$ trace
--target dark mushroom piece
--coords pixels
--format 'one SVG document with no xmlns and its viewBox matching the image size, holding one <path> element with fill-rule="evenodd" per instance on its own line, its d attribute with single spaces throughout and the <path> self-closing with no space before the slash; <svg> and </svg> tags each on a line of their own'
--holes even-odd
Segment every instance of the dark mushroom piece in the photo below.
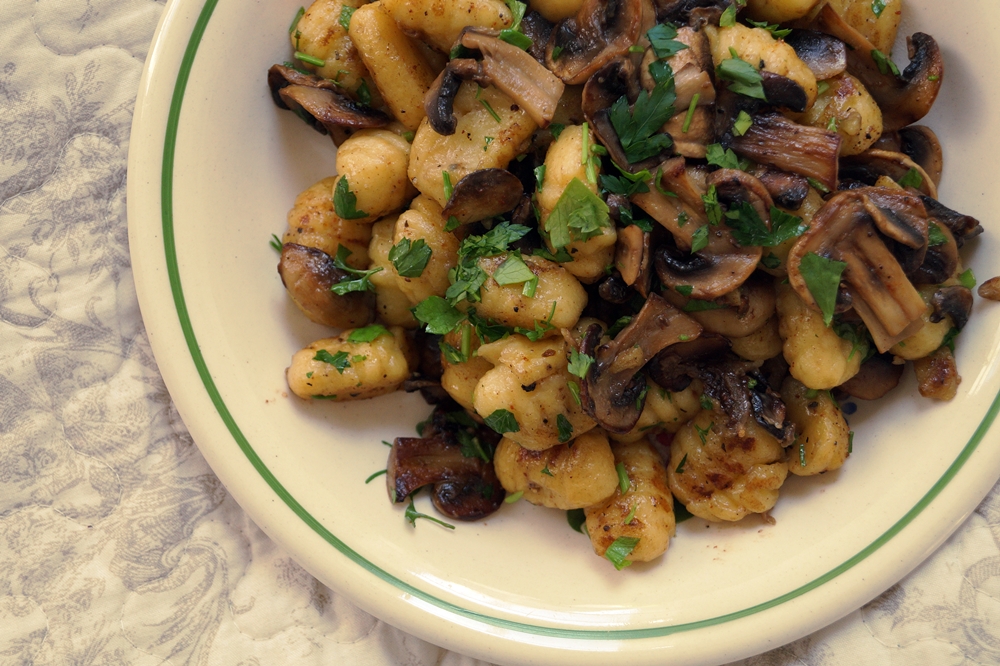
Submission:
<svg viewBox="0 0 1000 666">
<path fill-rule="evenodd" d="M 893 132 L 883 133 L 882 137 L 873 145 L 874 149 L 903 153 L 921 167 L 930 177 L 936 186 L 940 185 L 943 169 L 943 150 L 936 135 L 929 127 L 918 125 L 912 125 Z"/>
<path fill-rule="evenodd" d="M 500 439 L 483 426 L 474 427 L 470 418 L 463 412 L 456 412 L 465 419 L 451 420 L 445 410 L 438 408 L 422 438 L 396 438 L 388 458 L 386 481 L 390 500 L 395 503 L 406 502 L 411 494 L 424 486 L 431 485 L 433 502 L 438 511 L 451 518 L 462 520 L 475 520 L 495 512 L 502 504 L 505 492 L 496 475 L 492 464 L 481 457 L 466 457 L 463 453 L 462 439 L 473 440 L 484 453 L 493 449 Z"/>
<path fill-rule="evenodd" d="M 795 425 L 786 419 L 786 407 L 779 394 L 770 388 L 764 376 L 756 372 L 753 365 L 748 363 L 727 361 L 707 364 L 700 369 L 700 375 L 706 393 L 717 401 L 722 411 L 728 418 L 727 427 L 742 433 L 747 422 L 751 417 L 778 440 L 784 448 L 789 446 L 795 438 Z"/>
<path fill-rule="evenodd" d="M 786 108 L 795 113 L 801 113 L 806 111 L 809 101 L 806 91 L 800 84 L 786 77 L 763 69 L 759 72 L 762 78 L 761 84 L 767 101 L 774 106 Z"/>
<path fill-rule="evenodd" d="M 754 274 L 742 285 L 726 296 L 735 302 L 731 305 L 724 305 L 721 298 L 715 301 L 717 308 L 687 313 L 702 325 L 705 331 L 733 338 L 745 337 L 761 329 L 774 314 L 776 306 L 776 297 L 771 279 L 766 275 Z M 675 306 L 684 310 L 689 300 L 672 290 L 666 290 L 663 296 Z"/>
<path fill-rule="evenodd" d="M 927 244 L 927 222 L 914 214 L 920 205 L 919 198 L 903 191 L 880 188 L 867 188 L 836 193 L 815 215 L 809 230 L 796 242 L 788 256 L 789 283 L 806 303 L 818 309 L 800 269 L 804 255 L 811 253 L 847 264 L 841 280 L 848 285 L 853 306 L 866 325 L 879 351 L 884 353 L 898 342 L 913 334 L 923 326 L 921 316 L 927 308 L 919 293 L 909 281 L 898 261 L 877 231 L 886 235 L 895 242 L 912 247 Z"/>
<path fill-rule="evenodd" d="M 935 182 L 923 168 L 903 153 L 884 150 L 870 149 L 860 154 L 842 157 L 840 161 L 840 169 L 841 189 L 850 189 L 843 184 L 853 181 L 869 186 L 874 186 L 880 177 L 885 176 L 898 183 L 904 180 L 911 171 L 916 173 L 920 182 L 912 186 L 923 194 L 936 199 L 938 194 Z"/>
<path fill-rule="evenodd" d="M 481 62 L 468 58 L 458 58 L 450 61 L 434 81 L 424 97 L 424 107 L 430 127 L 439 134 L 447 136 L 455 133 L 457 126 L 457 118 L 454 113 L 454 101 L 463 80 L 472 80 L 484 86 L 489 85 L 490 81 L 483 71 Z"/>
<path fill-rule="evenodd" d="M 891 132 L 917 122 L 929 112 L 939 92 L 944 76 L 943 58 L 939 47 L 932 37 L 923 33 L 914 33 L 907 41 L 910 63 L 899 76 L 894 75 L 884 63 L 880 67 L 873 54 L 878 53 L 874 45 L 841 18 L 830 5 L 825 5 L 816 17 L 815 26 L 818 30 L 838 38 L 848 46 L 847 59 L 847 70 L 862 82 L 882 109 L 884 131 Z"/>
<path fill-rule="evenodd" d="M 569 85 L 583 84 L 597 71 L 616 58 L 624 55 L 655 23 L 655 14 L 650 0 L 585 0 L 577 14 L 558 23 L 554 29 L 546 50 L 546 67 Z"/>
<path fill-rule="evenodd" d="M 687 388 L 694 378 L 700 377 L 700 369 L 704 364 L 724 358 L 731 346 L 730 340 L 724 336 L 703 331 L 700 337 L 694 340 L 669 346 L 656 355 L 646 367 L 647 376 L 661 387 L 669 391 L 679 392 Z"/>
<path fill-rule="evenodd" d="M 922 195 L 921 199 L 927 211 L 928 217 L 942 227 L 947 227 L 953 236 L 959 248 L 963 246 L 965 241 L 981 234 L 984 230 L 978 220 L 970 216 L 959 213 L 945 206 L 935 199 Z"/>
<path fill-rule="evenodd" d="M 763 113 L 754 117 L 752 125 L 743 136 L 730 138 L 729 145 L 737 154 L 781 170 L 814 179 L 830 190 L 836 189 L 838 177 L 838 160 L 842 138 L 838 134 L 824 129 L 797 124 L 778 113 Z"/>
<path fill-rule="evenodd" d="M 709 22 L 717 26 L 723 12 L 733 4 L 733 0 L 654 0 L 657 22 L 669 22 L 679 25 L 690 25 L 697 29 Z M 742 8 L 741 4 L 736 4 L 738 13 Z"/>
<path fill-rule="evenodd" d="M 314 128 L 323 134 L 336 132 L 343 127 L 356 129 L 385 127 L 390 121 L 389 116 L 381 111 L 356 102 L 337 90 L 334 82 L 314 76 L 303 74 L 291 68 L 276 64 L 268 70 L 268 82 L 274 102 L 280 108 L 293 111 Z"/>
<path fill-rule="evenodd" d="M 908 272 L 908 276 L 914 285 L 937 285 L 943 283 L 955 274 L 960 260 L 957 241 L 947 226 L 938 224 L 937 226 L 940 233 L 945 239 L 943 243 L 933 244 L 929 242 L 926 252 L 920 265 L 915 271 Z"/>
<path fill-rule="evenodd" d="M 520 180 L 508 170 L 492 168 L 472 172 L 464 177 L 454 186 L 452 194 L 443 210 L 443 216 L 447 218 L 454 217 L 462 224 L 484 220 L 504 214 L 518 206 L 524 194 L 524 189 Z"/>
<path fill-rule="evenodd" d="M 333 259 L 322 250 L 293 243 L 284 243 L 277 270 L 292 302 L 313 322 L 336 328 L 355 328 L 368 325 L 375 319 L 375 293 L 368 291 L 347 293 L 341 297 L 330 290 L 333 285 L 353 277 L 335 266 Z"/>
<path fill-rule="evenodd" d="M 950 317 L 955 328 L 960 331 L 965 327 L 971 315 L 973 300 L 971 289 L 958 285 L 939 288 L 932 296 L 930 301 L 933 311 L 929 318 L 932 322 L 937 323 L 943 320 L 946 316 Z"/>
<path fill-rule="evenodd" d="M 797 174 L 788 173 L 765 165 L 757 165 L 749 172 L 762 183 L 777 206 L 791 210 L 798 210 L 808 195 L 810 188 L 807 178 Z"/>
<path fill-rule="evenodd" d="M 838 388 L 851 397 L 864 400 L 875 400 L 884 396 L 898 385 L 905 366 L 901 364 L 894 364 L 891 359 L 891 355 L 875 355 L 863 362 L 858 373 Z"/>
<path fill-rule="evenodd" d="M 811 30 L 794 30 L 785 38 L 785 42 L 793 48 L 798 56 L 810 69 L 818 80 L 825 80 L 843 73 L 847 67 L 847 48 L 843 41 L 827 34 Z"/>
<path fill-rule="evenodd" d="M 610 342 L 597 346 L 602 330 L 596 323 L 587 331 L 581 351 L 592 355 L 595 359 L 581 385 L 581 398 L 584 411 L 611 433 L 628 433 L 638 421 L 644 405 L 644 389 L 647 381 L 639 372 L 654 356 L 670 345 L 695 339 L 703 331 L 699 324 L 670 305 L 654 292 L 648 299 L 640 311 L 624 329 Z"/>
<path fill-rule="evenodd" d="M 532 45 L 528 48 L 528 53 L 540 63 L 544 65 L 546 46 L 551 36 L 554 25 L 542 16 L 539 12 L 532 10 L 526 14 L 522 20 L 520 28 L 523 33 L 532 41 Z"/>
<path fill-rule="evenodd" d="M 615 265 L 624 284 L 633 287 L 644 299 L 648 296 L 651 284 L 651 234 L 643 231 L 637 225 L 629 225 L 618 230 L 617 242 L 615 256 Z"/>
<path fill-rule="evenodd" d="M 728 228 L 722 225 L 709 225 L 702 197 L 707 191 L 707 185 L 698 183 L 686 167 L 684 158 L 675 158 L 663 163 L 657 171 L 665 188 L 677 196 L 672 197 L 662 194 L 656 186 L 648 192 L 634 194 L 631 199 L 668 230 L 673 235 L 674 247 L 669 243 L 662 243 L 654 252 L 654 265 L 661 282 L 673 289 L 690 287 L 690 297 L 701 300 L 713 300 L 736 289 L 754 272 L 762 254 L 762 248 L 755 246 L 743 247 L 736 242 Z M 696 253 L 689 255 L 695 231 L 707 228 L 707 246 Z M 769 220 L 769 196 L 761 185 L 757 190 L 768 202 L 762 205 L 762 219 Z M 727 169 L 709 176 L 721 184 L 726 179 Z"/>
</svg>

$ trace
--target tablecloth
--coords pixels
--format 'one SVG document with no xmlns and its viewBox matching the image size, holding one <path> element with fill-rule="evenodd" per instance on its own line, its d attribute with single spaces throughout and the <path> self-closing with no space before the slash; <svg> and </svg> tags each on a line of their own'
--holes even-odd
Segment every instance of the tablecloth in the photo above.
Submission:
<svg viewBox="0 0 1000 666">
<path fill-rule="evenodd" d="M 141 71 L 163 3 L 152 0 L 0 0 L 0 665 L 128 665 L 387 664 L 465 666 L 483 663 L 431 645 L 373 618 L 310 576 L 251 522 L 206 465 L 174 409 L 151 354 L 136 301 L 127 244 L 125 197 L 130 124 Z M 740 662 L 744 665 L 995 664 L 1000 662 L 1000 499 L 996 488 L 945 546 L 901 583 L 834 625 L 780 649 Z"/>
</svg>

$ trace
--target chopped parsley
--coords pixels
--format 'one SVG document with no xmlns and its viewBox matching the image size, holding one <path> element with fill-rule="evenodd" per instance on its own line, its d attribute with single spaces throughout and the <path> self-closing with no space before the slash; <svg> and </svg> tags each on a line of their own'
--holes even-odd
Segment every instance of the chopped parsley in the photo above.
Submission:
<svg viewBox="0 0 1000 666">
<path fill-rule="evenodd" d="M 634 550 L 640 540 L 638 537 L 619 537 L 606 549 L 605 556 L 615 567 L 619 571 L 631 565 L 633 561 L 626 559 Z"/>
<path fill-rule="evenodd" d="M 898 182 L 899 185 L 904 188 L 911 187 L 918 190 L 923 184 L 923 177 L 918 170 L 914 168 L 910 168 L 907 172 Z"/>
<path fill-rule="evenodd" d="M 442 172 L 442 178 L 443 190 L 444 196 L 446 200 L 450 200 L 452 196 L 454 188 L 451 180 L 450 173 L 446 170 Z"/>
<path fill-rule="evenodd" d="M 684 473 L 685 466 L 688 458 L 688 453 L 685 453 L 675 470 L 675 473 L 679 475 Z M 704 438 L 702 441 L 704 442 Z"/>
<path fill-rule="evenodd" d="M 782 265 L 781 259 L 772 253 L 768 253 L 767 255 L 763 256 L 760 263 L 766 268 L 773 270 L 777 269 Z"/>
<path fill-rule="evenodd" d="M 800 272 L 805 282 L 807 287 L 823 314 L 824 324 L 830 326 L 833 318 L 841 277 L 847 265 L 846 263 L 825 258 L 810 252 L 803 256 L 800 265 Z"/>
<path fill-rule="evenodd" d="M 546 164 L 538 165 L 534 170 L 534 175 L 536 182 L 536 188 L 538 192 L 542 192 L 546 170 Z"/>
<path fill-rule="evenodd" d="M 512 504 L 517 502 L 524 495 L 524 491 L 521 490 L 507 496 L 504 500 L 505 503 Z"/>
<path fill-rule="evenodd" d="M 481 97 L 482 88 L 481 86 L 477 88 L 476 98 L 489 114 L 498 124 L 502 122 L 501 118 L 498 114 L 493 108 L 489 102 Z"/>
<path fill-rule="evenodd" d="M 580 387 L 578 383 L 574 381 L 567 381 L 567 387 L 575 401 L 578 406 L 582 406 L 582 401 L 580 395 Z"/>
<path fill-rule="evenodd" d="M 719 304 L 713 301 L 709 301 L 696 299 L 691 299 L 683 306 L 682 310 L 685 312 L 698 312 L 722 309 L 728 306 Z"/>
<path fill-rule="evenodd" d="M 351 365 L 348 359 L 348 353 L 342 350 L 332 355 L 326 349 L 318 349 L 312 360 L 315 360 L 332 365 L 341 375 Z"/>
<path fill-rule="evenodd" d="M 753 118 L 745 111 L 741 109 L 733 125 L 733 133 L 737 136 L 744 136 L 753 124 Z"/>
<path fill-rule="evenodd" d="M 714 422 L 711 422 L 707 428 L 703 429 L 696 425 L 694 425 L 695 430 L 698 435 L 700 440 L 703 445 L 707 442 L 706 437 L 711 430 L 714 425 Z"/>
<path fill-rule="evenodd" d="M 887 0 L 872 0 L 871 7 L 872 11 L 877 18 L 880 18 L 887 5 Z"/>
<path fill-rule="evenodd" d="M 721 15 L 719 25 L 721 27 L 733 27 L 736 23 L 736 14 L 737 8 L 735 2 L 726 8 Z"/>
<path fill-rule="evenodd" d="M 352 343 L 368 343 L 383 335 L 393 335 L 382 324 L 373 324 L 368 326 L 352 330 L 349 334 L 347 340 Z"/>
<path fill-rule="evenodd" d="M 696 230 L 692 235 L 691 244 L 691 252 L 695 253 L 707 247 L 709 239 L 709 226 L 703 225 Z"/>
<path fill-rule="evenodd" d="M 886 55 L 877 49 L 872 49 L 871 55 L 877 66 L 880 72 L 884 75 L 891 73 L 896 76 L 900 76 L 900 71 L 897 65 Z"/>
<path fill-rule="evenodd" d="M 631 487 L 629 477 L 624 464 L 622 462 L 618 462 L 615 466 L 619 482 L 619 489 L 621 494 L 624 495 L 628 493 Z"/>
<path fill-rule="evenodd" d="M 718 199 L 716 185 L 711 185 L 706 194 L 701 197 L 704 205 L 705 211 L 710 223 L 717 226 L 722 220 L 724 214 Z"/>
<path fill-rule="evenodd" d="M 382 267 L 378 267 L 368 270 L 360 270 L 352 267 L 346 263 L 347 257 L 351 255 L 351 251 L 342 245 L 338 245 L 338 249 L 333 261 L 335 266 L 345 272 L 358 277 L 350 280 L 344 280 L 331 286 L 331 291 L 338 295 L 344 295 L 351 292 L 374 291 L 374 287 L 370 281 L 370 276 L 382 270 Z"/>
<path fill-rule="evenodd" d="M 693 287 L 690 285 L 678 285 L 673 289 L 682 295 L 689 297 L 693 292 Z"/>
<path fill-rule="evenodd" d="M 938 225 L 934 222 L 930 222 L 928 229 L 928 243 L 929 247 L 939 246 L 947 243 L 947 238 Z"/>
<path fill-rule="evenodd" d="M 776 24 L 769 24 L 765 21 L 757 22 L 759 21 L 748 20 L 747 23 L 757 28 L 760 28 L 768 31 L 776 39 L 782 39 L 791 33 L 791 29 L 783 28 Z"/>
<path fill-rule="evenodd" d="M 675 39 L 678 34 L 676 26 L 670 23 L 666 23 L 656 25 L 647 32 L 647 37 L 653 50 L 657 57 L 662 59 L 671 57 L 681 51 L 688 48 L 687 45 Z"/>
<path fill-rule="evenodd" d="M 791 239 L 802 235 L 808 228 L 799 217 L 784 212 L 772 205 L 770 212 L 771 222 L 771 229 L 769 230 L 752 205 L 747 202 L 743 202 L 726 213 L 727 223 L 732 230 L 733 238 L 741 245 L 745 247 L 751 246 L 772 247 L 779 245 Z"/>
<path fill-rule="evenodd" d="M 767 101 L 762 84 L 762 76 L 752 65 L 738 57 L 735 49 L 730 48 L 731 58 L 722 61 L 716 68 L 717 77 L 722 80 L 732 82 L 727 88 L 733 92 L 749 97 Z"/>
<path fill-rule="evenodd" d="M 365 106 L 370 106 L 371 102 L 371 94 L 366 80 L 362 80 L 356 91 L 357 96 L 360 103 Z"/>
<path fill-rule="evenodd" d="M 502 29 L 498 36 L 501 40 L 505 41 L 523 50 L 527 51 L 533 44 L 532 39 L 525 35 L 521 29 L 521 23 L 528 7 L 525 3 L 518 0 L 505 0 L 507 5 L 513 16 L 511 27 Z"/>
<path fill-rule="evenodd" d="M 853 358 L 855 354 L 859 354 L 863 363 L 876 353 L 876 349 L 866 326 L 862 322 L 854 323 L 840 321 L 835 318 L 831 327 L 834 332 L 841 338 L 851 343 L 852 348 L 847 359 L 849 361 Z"/>
<path fill-rule="evenodd" d="M 595 359 L 591 356 L 580 352 L 575 348 L 571 348 L 568 369 L 570 373 L 580 378 L 585 378 L 591 366 Z"/>
<path fill-rule="evenodd" d="M 709 165 L 713 165 L 729 169 L 741 169 L 741 164 L 739 159 L 732 149 L 725 149 L 719 144 L 711 144 L 706 147 L 706 159 Z"/>
<path fill-rule="evenodd" d="M 958 280 L 962 286 L 971 289 L 976 286 L 977 281 L 972 269 L 970 268 L 958 276 Z"/>
<path fill-rule="evenodd" d="M 572 425 L 568 419 L 564 414 L 561 413 L 557 415 L 557 426 L 558 440 L 560 443 L 564 443 L 572 439 L 574 430 Z"/>
<path fill-rule="evenodd" d="M 634 105 L 630 111 L 627 95 L 623 95 L 611 106 L 610 119 L 619 138 L 627 160 L 632 164 L 654 156 L 671 147 L 673 142 L 669 134 L 657 133 L 664 123 L 674 115 L 674 103 L 676 97 L 672 75 L 668 81 L 656 84 L 651 92 L 641 91 Z"/>
<path fill-rule="evenodd" d="M 505 409 L 497 409 L 484 419 L 485 424 L 496 432 L 502 435 L 511 432 L 518 432 L 520 427 L 516 419 L 512 413 Z"/>
<path fill-rule="evenodd" d="M 501 286 L 513 284 L 524 284 L 523 295 L 533 298 L 538 282 L 538 278 L 531 270 L 523 260 L 519 252 L 511 252 L 503 263 L 493 272 L 492 278 Z"/>
<path fill-rule="evenodd" d="M 335 212 L 340 219 L 349 220 L 358 219 L 367 217 L 369 213 L 356 209 L 357 197 L 350 189 L 347 177 L 343 174 L 338 181 L 334 189 L 334 195 L 333 197 Z"/>
<path fill-rule="evenodd" d="M 432 255 L 432 250 L 422 238 L 413 242 L 408 238 L 404 238 L 397 244 L 392 246 L 387 257 L 395 268 L 398 274 L 402 277 L 416 278 L 421 276 Z"/>
<path fill-rule="evenodd" d="M 433 295 L 422 301 L 412 310 L 416 319 L 425 325 L 426 331 L 431 334 L 442 335 L 449 333 L 462 321 L 467 317 L 443 298 Z"/>
<path fill-rule="evenodd" d="M 356 8 L 346 5 L 342 5 L 339 17 L 338 23 L 345 30 L 349 30 L 350 20 L 356 10 Z"/>
<path fill-rule="evenodd" d="M 415 528 L 417 519 L 426 519 L 438 524 L 449 529 L 455 530 L 455 526 L 423 513 L 418 512 L 415 507 L 411 496 L 410 502 L 405 511 L 405 519 Z"/>
<path fill-rule="evenodd" d="M 573 178 L 560 197 L 556 205 L 543 225 L 553 247 L 559 248 L 564 247 L 573 241 L 584 241 L 601 234 L 603 229 L 610 225 L 608 205 L 577 178 Z"/>
</svg>

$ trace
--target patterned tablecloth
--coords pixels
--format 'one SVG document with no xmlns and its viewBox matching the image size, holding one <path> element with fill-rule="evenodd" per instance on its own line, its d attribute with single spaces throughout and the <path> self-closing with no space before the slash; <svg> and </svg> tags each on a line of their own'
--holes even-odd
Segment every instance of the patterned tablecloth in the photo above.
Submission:
<svg viewBox="0 0 1000 666">
<path fill-rule="evenodd" d="M 0 664 L 220 664 L 367 664 L 450 665 L 481 663 L 413 638 L 369 616 L 307 574 L 249 520 L 210 471 L 175 412 L 151 354 L 136 301 L 127 244 L 125 186 L 130 124 L 140 74 L 163 3 L 152 0 L 0 0 Z M 833 626 L 781 649 L 741 662 L 748 665 L 998 664 L 1000 658 L 1000 497 L 995 490 L 948 544 L 902 583 Z"/>
</svg>

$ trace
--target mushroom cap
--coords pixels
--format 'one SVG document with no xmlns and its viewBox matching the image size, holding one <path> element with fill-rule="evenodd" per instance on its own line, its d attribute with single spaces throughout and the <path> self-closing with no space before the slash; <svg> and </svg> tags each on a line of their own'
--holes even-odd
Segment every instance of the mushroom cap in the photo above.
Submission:
<svg viewBox="0 0 1000 666">
<path fill-rule="evenodd" d="M 392 120 L 383 112 L 357 102 L 338 91 L 332 82 L 315 76 L 302 74 L 291 68 L 276 64 L 268 70 L 268 82 L 275 105 L 287 110 L 300 111 L 308 116 L 305 120 L 321 133 L 333 133 L 344 127 L 356 129 L 385 127 Z"/>
<path fill-rule="evenodd" d="M 462 224 L 484 220 L 504 214 L 514 209 L 521 201 L 524 191 L 521 181 L 512 173 L 504 169 L 492 168 L 479 170 L 468 174 L 455 185 L 451 196 L 441 214 L 446 218 L 455 217 Z"/>
<path fill-rule="evenodd" d="M 847 67 L 847 48 L 843 41 L 833 36 L 817 31 L 800 29 L 793 31 L 785 38 L 785 42 L 793 48 L 798 56 L 810 69 L 819 81 L 825 80 L 843 73 Z"/>
<path fill-rule="evenodd" d="M 336 328 L 355 328 L 365 326 L 375 319 L 375 294 L 369 291 L 348 293 L 342 296 L 331 291 L 332 286 L 351 276 L 347 273 L 336 267 L 332 258 L 322 250 L 293 243 L 285 243 L 282 248 L 278 269 L 282 282 L 293 302 L 312 322 Z"/>
</svg>

